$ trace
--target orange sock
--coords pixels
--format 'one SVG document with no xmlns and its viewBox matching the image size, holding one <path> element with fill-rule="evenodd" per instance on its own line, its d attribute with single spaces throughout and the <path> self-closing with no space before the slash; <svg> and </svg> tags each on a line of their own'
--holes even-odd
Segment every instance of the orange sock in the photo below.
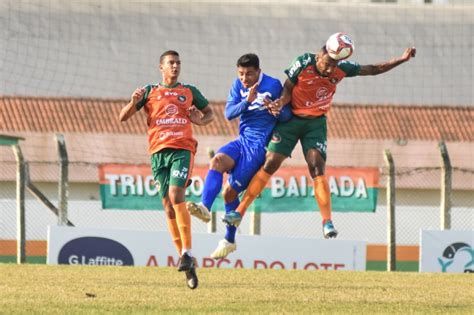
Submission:
<svg viewBox="0 0 474 315">
<path fill-rule="evenodd" d="M 181 203 L 173 206 L 176 216 L 176 220 L 179 231 L 181 237 L 182 245 L 182 250 L 192 250 L 191 223 L 191 218 L 189 213 L 186 208 L 186 202 Z"/>
<path fill-rule="evenodd" d="M 167 215 L 167 221 L 168 229 L 170 233 L 171 237 L 176 249 L 178 252 L 179 256 L 181 256 L 182 249 L 182 245 L 180 233 L 176 220 L 176 218 L 170 219 Z"/>
<path fill-rule="evenodd" d="M 254 176 L 250 182 L 237 210 L 241 214 L 242 218 L 245 214 L 247 209 L 250 205 L 256 198 L 264 189 L 267 183 L 271 177 L 271 175 L 264 171 L 262 167 Z"/>
<path fill-rule="evenodd" d="M 313 179 L 313 185 L 315 194 L 315 198 L 319 207 L 322 218 L 324 222 L 331 219 L 331 198 L 329 186 L 327 179 L 324 175 L 320 175 Z"/>
</svg>

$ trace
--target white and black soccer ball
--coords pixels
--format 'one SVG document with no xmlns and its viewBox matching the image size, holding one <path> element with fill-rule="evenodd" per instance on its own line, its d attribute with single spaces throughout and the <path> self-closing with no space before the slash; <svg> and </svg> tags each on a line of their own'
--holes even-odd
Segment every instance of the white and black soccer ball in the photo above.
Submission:
<svg viewBox="0 0 474 315">
<path fill-rule="evenodd" d="M 326 49 L 330 57 L 335 60 L 341 60 L 349 58 L 352 54 L 354 50 L 354 44 L 352 40 L 349 35 L 344 33 L 340 32 L 334 34 L 329 37 L 326 43 Z"/>
</svg>

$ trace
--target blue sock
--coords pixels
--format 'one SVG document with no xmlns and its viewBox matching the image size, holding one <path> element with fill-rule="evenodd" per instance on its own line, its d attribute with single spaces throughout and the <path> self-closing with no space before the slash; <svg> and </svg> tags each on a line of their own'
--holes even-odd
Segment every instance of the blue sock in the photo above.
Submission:
<svg viewBox="0 0 474 315">
<path fill-rule="evenodd" d="M 223 175 L 219 172 L 215 170 L 210 169 L 206 177 L 203 191 L 201 199 L 202 203 L 211 211 L 214 202 L 222 187 Z"/>
<path fill-rule="evenodd" d="M 237 228 L 234 226 L 232 226 L 226 225 L 226 231 L 225 238 L 228 242 L 233 243 L 235 243 L 235 236 Z M 226 213 L 236 210 L 240 203 L 239 198 L 236 198 L 235 200 L 230 203 L 226 203 L 225 205 L 225 209 Z"/>
</svg>

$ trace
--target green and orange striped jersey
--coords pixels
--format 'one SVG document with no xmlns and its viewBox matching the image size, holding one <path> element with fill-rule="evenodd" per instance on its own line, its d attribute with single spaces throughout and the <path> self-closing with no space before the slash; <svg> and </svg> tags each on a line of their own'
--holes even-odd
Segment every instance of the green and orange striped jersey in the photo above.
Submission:
<svg viewBox="0 0 474 315">
<path fill-rule="evenodd" d="M 316 54 L 306 53 L 296 58 L 285 72 L 291 82 L 295 85 L 292 92 L 292 99 L 291 104 L 293 113 L 298 116 L 313 116 L 315 117 L 323 115 L 329 111 L 337 85 L 343 78 L 348 77 L 355 76 L 359 73 L 360 67 L 358 63 L 346 61 L 340 61 L 335 71 L 330 76 L 326 77 L 322 76 L 317 70 L 316 65 Z"/>
<path fill-rule="evenodd" d="M 165 148 L 185 149 L 195 153 L 197 148 L 197 141 L 193 138 L 191 122 L 189 114 L 189 110 L 193 105 L 198 109 L 202 109 L 208 105 L 208 101 L 197 88 L 191 85 L 181 84 L 179 82 L 172 86 L 167 86 L 163 84 L 149 85 L 145 86 L 146 91 L 143 98 L 136 106 L 138 111 L 143 107 L 147 116 L 148 134 L 148 152 L 150 155 Z"/>
</svg>

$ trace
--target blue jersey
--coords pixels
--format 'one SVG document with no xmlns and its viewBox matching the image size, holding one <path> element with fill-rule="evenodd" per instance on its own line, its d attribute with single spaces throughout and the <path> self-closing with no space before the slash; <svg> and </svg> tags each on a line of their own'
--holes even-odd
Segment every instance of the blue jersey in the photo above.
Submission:
<svg viewBox="0 0 474 315">
<path fill-rule="evenodd" d="M 277 120 L 266 108 L 263 103 L 264 98 L 268 98 L 274 100 L 280 97 L 282 90 L 282 86 L 279 80 L 262 73 L 261 72 L 258 83 L 257 98 L 251 103 L 246 101 L 250 89 L 243 86 L 239 79 L 235 80 L 232 86 L 227 100 L 225 112 L 226 118 L 230 120 L 240 116 L 239 132 L 239 136 L 245 144 L 253 146 L 266 146 L 270 137 L 272 131 L 276 124 Z M 289 107 L 285 106 L 280 115 L 279 120 L 288 120 L 291 116 L 291 112 Z"/>
<path fill-rule="evenodd" d="M 230 120 L 240 116 L 239 137 L 220 148 L 217 153 L 222 153 L 227 155 L 232 158 L 235 162 L 234 168 L 230 171 L 230 175 L 228 179 L 231 187 L 239 193 L 246 189 L 251 179 L 265 161 L 266 146 L 277 121 L 287 121 L 293 116 L 289 105 L 284 106 L 278 118 L 271 115 L 264 105 L 263 101 L 266 97 L 272 100 L 279 98 L 282 91 L 282 86 L 279 80 L 273 78 L 261 73 L 259 80 L 259 86 L 257 92 L 257 97 L 251 104 L 246 100 L 249 93 L 249 89 L 243 87 L 239 79 L 235 80 L 230 91 L 225 110 L 226 118 Z"/>
</svg>

